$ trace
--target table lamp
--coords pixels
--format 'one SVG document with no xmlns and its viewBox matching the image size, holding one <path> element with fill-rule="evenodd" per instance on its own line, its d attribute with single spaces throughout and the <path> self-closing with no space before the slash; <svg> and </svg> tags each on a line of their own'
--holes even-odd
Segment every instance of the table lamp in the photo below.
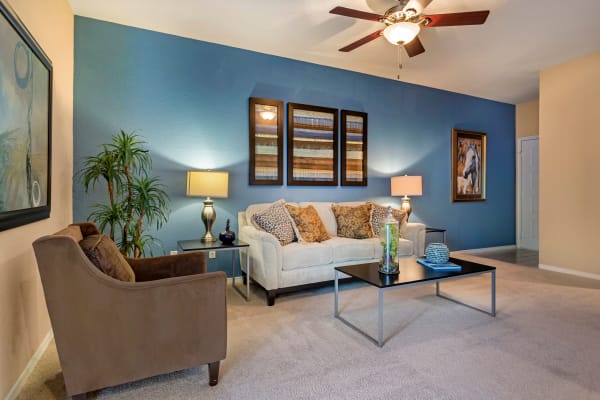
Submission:
<svg viewBox="0 0 600 400">
<path fill-rule="evenodd" d="M 187 187 L 186 196 L 206 196 L 201 216 L 205 227 L 205 233 L 200 240 L 203 242 L 214 242 L 218 239 L 211 232 L 212 226 L 216 218 L 216 213 L 213 206 L 213 201 L 210 197 L 223 198 L 228 198 L 228 172 L 218 171 L 188 171 L 187 176 Z"/>
<path fill-rule="evenodd" d="M 402 176 L 396 176 L 391 178 L 391 196 L 404 196 L 402 199 L 401 209 L 405 211 L 407 215 L 407 221 L 411 213 L 412 209 L 410 201 L 409 195 L 414 196 L 418 196 L 422 195 L 422 176 L 411 176 L 406 175 Z"/>
</svg>

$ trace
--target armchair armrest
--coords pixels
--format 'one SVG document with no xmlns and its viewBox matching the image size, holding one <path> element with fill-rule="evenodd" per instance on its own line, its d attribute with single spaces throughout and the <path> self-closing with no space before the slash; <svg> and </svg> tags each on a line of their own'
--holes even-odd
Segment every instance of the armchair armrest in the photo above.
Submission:
<svg viewBox="0 0 600 400">
<path fill-rule="evenodd" d="M 136 281 L 141 282 L 180 276 L 198 274 L 206 272 L 206 261 L 204 252 L 192 252 L 173 255 L 137 259 L 129 258 L 125 258 L 135 273 Z"/>
</svg>

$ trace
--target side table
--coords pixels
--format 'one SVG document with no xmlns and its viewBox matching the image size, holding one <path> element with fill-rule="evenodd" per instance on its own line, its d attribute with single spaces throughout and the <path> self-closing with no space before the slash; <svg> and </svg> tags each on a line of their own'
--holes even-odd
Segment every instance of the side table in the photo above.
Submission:
<svg viewBox="0 0 600 400">
<path fill-rule="evenodd" d="M 223 244 L 219 242 L 203 242 L 199 240 L 182 240 L 177 242 L 179 251 L 184 252 L 200 251 L 205 253 L 211 251 L 232 251 L 232 286 L 246 301 L 250 301 L 250 278 L 246 279 L 246 291 L 245 295 L 236 285 L 235 262 L 235 251 L 237 250 L 240 255 L 242 250 L 246 251 L 246 257 L 247 274 L 248 278 L 250 275 L 249 244 L 242 241 L 236 240 L 231 244 Z M 240 268 L 240 273 L 241 272 L 241 265 Z"/>
<path fill-rule="evenodd" d="M 446 244 L 446 229 L 440 228 L 426 227 L 425 232 L 427 233 L 425 234 L 432 233 L 442 233 L 443 241 L 444 244 Z"/>
</svg>

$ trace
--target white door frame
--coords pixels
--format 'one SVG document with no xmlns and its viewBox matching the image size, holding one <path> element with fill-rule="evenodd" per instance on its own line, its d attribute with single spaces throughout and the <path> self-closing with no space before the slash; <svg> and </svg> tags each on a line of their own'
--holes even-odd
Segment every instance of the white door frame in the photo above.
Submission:
<svg viewBox="0 0 600 400">
<path fill-rule="evenodd" d="M 517 142 L 516 151 L 516 185 L 517 183 L 516 200 L 516 242 L 517 248 L 521 248 L 520 226 L 521 228 L 521 212 L 520 208 L 521 204 L 521 179 L 520 175 L 522 166 L 521 165 L 521 161 L 520 154 L 523 141 L 536 140 L 538 141 L 538 149 L 539 147 L 539 135 L 532 135 L 518 138 Z"/>
</svg>

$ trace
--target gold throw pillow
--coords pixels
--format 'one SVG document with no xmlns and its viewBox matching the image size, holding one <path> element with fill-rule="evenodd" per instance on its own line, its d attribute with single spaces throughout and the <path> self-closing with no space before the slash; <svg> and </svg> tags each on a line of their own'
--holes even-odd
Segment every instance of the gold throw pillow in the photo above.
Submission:
<svg viewBox="0 0 600 400">
<path fill-rule="evenodd" d="M 306 207 L 298 207 L 286 204 L 286 207 L 295 224 L 299 234 L 304 241 L 309 242 L 321 242 L 330 239 L 330 235 L 328 234 L 327 230 L 314 206 L 310 205 Z"/>
<path fill-rule="evenodd" d="M 371 222 L 371 204 L 358 205 L 360 206 L 344 206 L 333 204 L 332 206 L 332 210 L 335 216 L 337 224 L 337 234 L 339 237 L 343 237 L 359 239 L 374 238 Z"/>
</svg>

